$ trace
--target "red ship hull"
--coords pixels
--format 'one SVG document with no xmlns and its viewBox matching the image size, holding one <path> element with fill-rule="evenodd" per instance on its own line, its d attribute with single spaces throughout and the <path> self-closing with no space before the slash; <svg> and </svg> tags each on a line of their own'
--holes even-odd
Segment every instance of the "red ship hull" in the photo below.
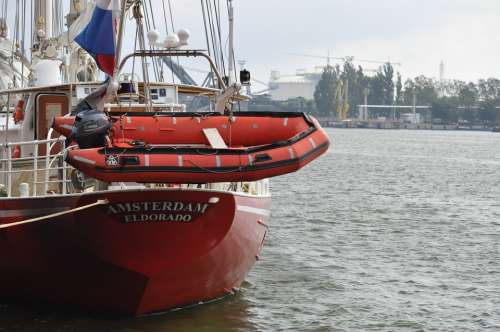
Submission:
<svg viewBox="0 0 500 332">
<path fill-rule="evenodd" d="M 62 197 L 0 199 L 0 224 L 6 224 L 92 204 L 99 200 L 108 199 L 108 204 L 53 218 L 47 221 L 17 226 L 0 230 L 0 296 L 39 302 L 74 306 L 97 313 L 129 316 L 167 310 L 218 298 L 230 293 L 241 284 L 258 257 L 266 234 L 271 200 L 267 197 L 259 197 L 215 191 L 179 189 L 141 190 L 70 195 Z"/>
</svg>

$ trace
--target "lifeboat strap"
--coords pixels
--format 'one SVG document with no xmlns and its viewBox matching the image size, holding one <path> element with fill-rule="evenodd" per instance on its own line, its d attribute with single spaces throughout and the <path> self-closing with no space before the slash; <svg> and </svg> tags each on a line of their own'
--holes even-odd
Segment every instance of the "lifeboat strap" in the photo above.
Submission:
<svg viewBox="0 0 500 332">
<path fill-rule="evenodd" d="M 47 215 L 18 222 L 11 223 L 0 225 L 0 229 L 4 229 L 20 225 L 38 222 L 48 221 L 53 218 L 59 217 L 64 215 L 71 214 L 97 206 L 102 205 L 106 205 L 110 202 L 106 199 L 103 200 L 99 200 L 94 203 L 83 206 L 66 211 L 61 212 Z"/>
</svg>

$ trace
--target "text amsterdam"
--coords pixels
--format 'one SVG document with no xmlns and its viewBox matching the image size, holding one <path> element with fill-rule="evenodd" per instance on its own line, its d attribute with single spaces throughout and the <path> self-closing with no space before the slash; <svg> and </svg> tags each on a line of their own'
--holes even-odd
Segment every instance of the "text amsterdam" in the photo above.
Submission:
<svg viewBox="0 0 500 332">
<path fill-rule="evenodd" d="M 107 211 L 108 215 L 123 215 L 125 223 L 140 222 L 192 222 L 196 216 L 206 213 L 209 203 L 176 202 L 172 201 L 146 201 L 144 202 L 131 202 L 110 204 Z"/>
</svg>

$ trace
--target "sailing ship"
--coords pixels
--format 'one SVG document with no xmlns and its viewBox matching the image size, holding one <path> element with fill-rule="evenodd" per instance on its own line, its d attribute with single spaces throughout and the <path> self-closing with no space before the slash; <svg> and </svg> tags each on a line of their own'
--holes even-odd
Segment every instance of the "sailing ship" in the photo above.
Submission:
<svg viewBox="0 0 500 332">
<path fill-rule="evenodd" d="M 154 30 L 144 33 L 147 17 L 153 10 L 148 2 L 123 0 L 72 1 L 68 19 L 69 32 L 54 31 L 53 19 L 63 8 L 60 0 L 35 0 L 32 5 L 36 23 L 31 52 L 32 60 L 28 61 L 17 40 L 9 40 L 2 22 L 2 41 L 12 50 L 5 57 L 0 52 L 0 70 L 9 70 L 9 80 L 0 92 L 0 101 L 3 107 L 0 152 L 0 297 L 72 306 L 98 313 L 132 316 L 179 308 L 220 298 L 235 292 L 259 258 L 269 225 L 271 201 L 269 177 L 296 171 L 324 153 L 329 147 L 329 138 L 314 118 L 302 113 L 257 113 L 236 111 L 236 105 L 248 97 L 240 93 L 242 83 L 248 83 L 248 72 L 243 70 L 236 82 L 232 42 L 233 0 L 228 1 L 229 43 L 228 70 L 224 76 L 222 44 L 207 32 L 207 51 L 185 49 L 189 35 L 185 30 L 172 31 L 162 43 L 158 43 L 158 33 Z M 187 77 L 179 59 L 202 58 L 209 63 L 208 87 L 166 80 L 160 67 L 167 65 L 175 75 Z M 111 52 L 82 51 L 87 46 L 81 31 L 106 34 L 110 32 L 89 29 L 92 19 L 111 19 L 111 29 L 117 28 Z M 138 49 L 121 59 L 125 15 L 129 11 L 136 21 Z M 209 32 L 220 23 L 221 9 L 209 1 L 201 1 Z M 135 58 L 141 62 L 142 80 L 135 72 L 127 73 L 126 62 Z M 99 75 L 97 67 L 109 73 L 107 84 L 96 81 Z M 16 7 L 17 17 L 29 17 L 21 0 Z M 155 83 L 148 78 L 154 75 L 159 78 Z M 0 6 L 4 9 L 8 0 L 3 0 Z M 18 23 L 15 35 L 21 36 Z M 81 33 L 74 37 L 76 27 Z M 151 44 L 146 47 L 146 36 Z"/>
</svg>

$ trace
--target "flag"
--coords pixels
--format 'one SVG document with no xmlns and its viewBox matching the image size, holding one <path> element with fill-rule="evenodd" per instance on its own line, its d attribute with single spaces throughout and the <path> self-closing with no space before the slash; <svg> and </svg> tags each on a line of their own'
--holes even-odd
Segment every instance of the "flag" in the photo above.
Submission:
<svg viewBox="0 0 500 332">
<path fill-rule="evenodd" d="M 86 12 L 82 14 L 74 24 L 77 31 L 73 30 L 71 34 L 75 36 L 73 40 L 77 43 L 93 57 L 101 70 L 112 77 L 115 68 L 116 40 L 120 11 L 120 0 L 95 0 L 95 5 L 88 7 Z"/>
</svg>

